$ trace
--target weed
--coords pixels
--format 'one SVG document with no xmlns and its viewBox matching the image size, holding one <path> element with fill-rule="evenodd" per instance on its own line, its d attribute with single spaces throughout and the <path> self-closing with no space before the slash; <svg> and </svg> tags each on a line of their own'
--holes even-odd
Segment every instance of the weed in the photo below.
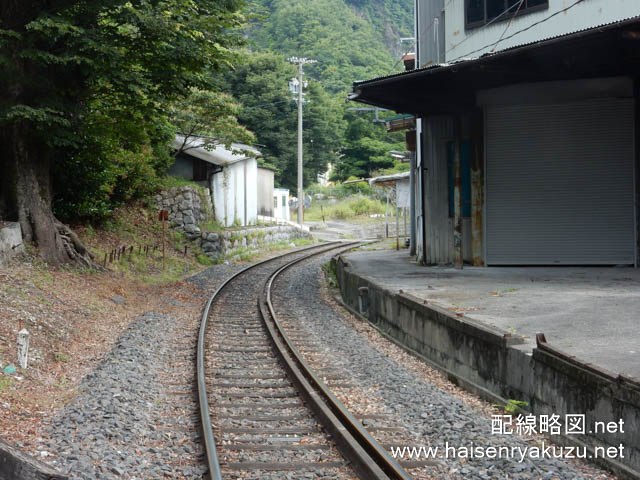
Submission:
<svg viewBox="0 0 640 480">
<path fill-rule="evenodd" d="M 1 393 L 6 389 L 10 387 L 13 383 L 11 379 L 3 375 L 0 375 L 0 393 Z"/>
<path fill-rule="evenodd" d="M 223 226 L 217 221 L 213 219 L 209 219 L 199 224 L 199 227 L 201 231 L 210 232 L 219 232 L 223 230 Z"/>
<path fill-rule="evenodd" d="M 201 265 L 206 266 L 211 266 L 215 264 L 215 260 L 203 253 L 201 254 L 197 254 L 195 258 L 197 262 Z"/>
<path fill-rule="evenodd" d="M 70 357 L 66 354 L 62 352 L 56 352 L 55 355 L 55 360 L 59 362 L 66 363 L 67 363 L 70 361 Z"/>
<path fill-rule="evenodd" d="M 326 284 L 329 288 L 338 288 L 338 283 L 335 269 L 335 265 L 332 261 L 328 261 L 321 266 L 324 276 Z"/>
<path fill-rule="evenodd" d="M 511 415 L 518 414 L 523 412 L 523 407 L 526 407 L 530 404 L 527 402 L 513 399 L 509 399 L 505 405 L 498 404 L 494 404 L 493 407 L 498 408 L 502 410 L 506 413 Z"/>
</svg>

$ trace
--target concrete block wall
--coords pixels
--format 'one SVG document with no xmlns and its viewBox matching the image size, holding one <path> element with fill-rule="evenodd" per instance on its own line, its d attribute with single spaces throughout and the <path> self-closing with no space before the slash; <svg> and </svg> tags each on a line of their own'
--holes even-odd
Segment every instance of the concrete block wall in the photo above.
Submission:
<svg viewBox="0 0 640 480">
<path fill-rule="evenodd" d="M 363 314 L 372 323 L 388 336 L 444 371 L 452 381 L 493 401 L 504 402 L 509 399 L 528 401 L 530 411 L 535 415 L 548 415 L 585 414 L 586 435 L 567 435 L 550 437 L 556 443 L 587 447 L 592 449 L 624 446 L 624 458 L 601 458 L 595 461 L 624 477 L 640 479 L 640 381 L 600 369 L 573 357 L 541 340 L 533 351 L 519 339 L 508 332 L 487 326 L 468 317 L 454 313 L 402 292 L 392 291 L 350 271 L 348 261 L 339 256 L 333 261 L 343 300 L 348 307 Z M 592 427 L 598 422 L 615 422 L 624 420 L 624 432 L 595 432 Z"/>
</svg>

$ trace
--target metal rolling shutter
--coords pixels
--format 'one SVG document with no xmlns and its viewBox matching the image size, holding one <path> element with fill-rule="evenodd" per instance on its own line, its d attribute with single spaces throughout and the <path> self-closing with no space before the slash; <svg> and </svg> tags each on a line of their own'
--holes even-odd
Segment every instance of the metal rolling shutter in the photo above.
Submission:
<svg viewBox="0 0 640 480">
<path fill-rule="evenodd" d="M 635 259 L 633 157 L 634 153 L 633 100 L 607 98 L 557 105 L 492 107 L 487 109 L 486 176 L 486 263 L 490 265 L 530 264 L 633 264 Z"/>
</svg>

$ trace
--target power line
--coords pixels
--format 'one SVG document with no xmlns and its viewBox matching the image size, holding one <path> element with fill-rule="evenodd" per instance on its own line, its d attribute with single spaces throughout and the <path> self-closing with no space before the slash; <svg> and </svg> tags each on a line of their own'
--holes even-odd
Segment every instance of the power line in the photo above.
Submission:
<svg viewBox="0 0 640 480">
<path fill-rule="evenodd" d="M 513 21 L 517 16 L 520 10 L 522 5 L 524 4 L 524 0 L 520 0 L 518 7 L 514 14 L 510 19 L 502 34 L 500 36 L 498 40 L 492 48 L 491 51 L 492 52 L 494 51 L 496 46 L 497 46 L 504 36 L 511 25 Z"/>
<path fill-rule="evenodd" d="M 507 40 L 542 23 L 543 23 L 561 13 L 566 12 L 578 4 L 585 0 L 578 0 L 567 7 L 557 11 L 541 20 L 537 21 L 526 27 L 522 29 L 517 31 L 510 35 L 504 38 L 504 40 Z M 484 46 L 480 48 L 449 61 L 450 62 L 455 61 L 463 57 L 472 55 L 485 49 L 493 46 L 503 39 Z"/>
</svg>

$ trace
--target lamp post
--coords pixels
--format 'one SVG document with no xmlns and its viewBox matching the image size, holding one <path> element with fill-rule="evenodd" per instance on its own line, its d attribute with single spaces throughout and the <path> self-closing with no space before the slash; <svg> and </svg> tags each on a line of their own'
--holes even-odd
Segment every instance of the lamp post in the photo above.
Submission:
<svg viewBox="0 0 640 480">
<path fill-rule="evenodd" d="M 298 79 L 293 78 L 290 84 L 290 89 L 293 93 L 297 93 L 298 113 L 298 224 L 303 225 L 303 204 L 304 200 L 303 181 L 303 145 L 302 141 L 303 117 L 303 87 L 306 86 L 303 81 L 303 64 L 317 63 L 310 59 L 294 57 L 290 57 L 288 61 L 298 65 Z"/>
</svg>

